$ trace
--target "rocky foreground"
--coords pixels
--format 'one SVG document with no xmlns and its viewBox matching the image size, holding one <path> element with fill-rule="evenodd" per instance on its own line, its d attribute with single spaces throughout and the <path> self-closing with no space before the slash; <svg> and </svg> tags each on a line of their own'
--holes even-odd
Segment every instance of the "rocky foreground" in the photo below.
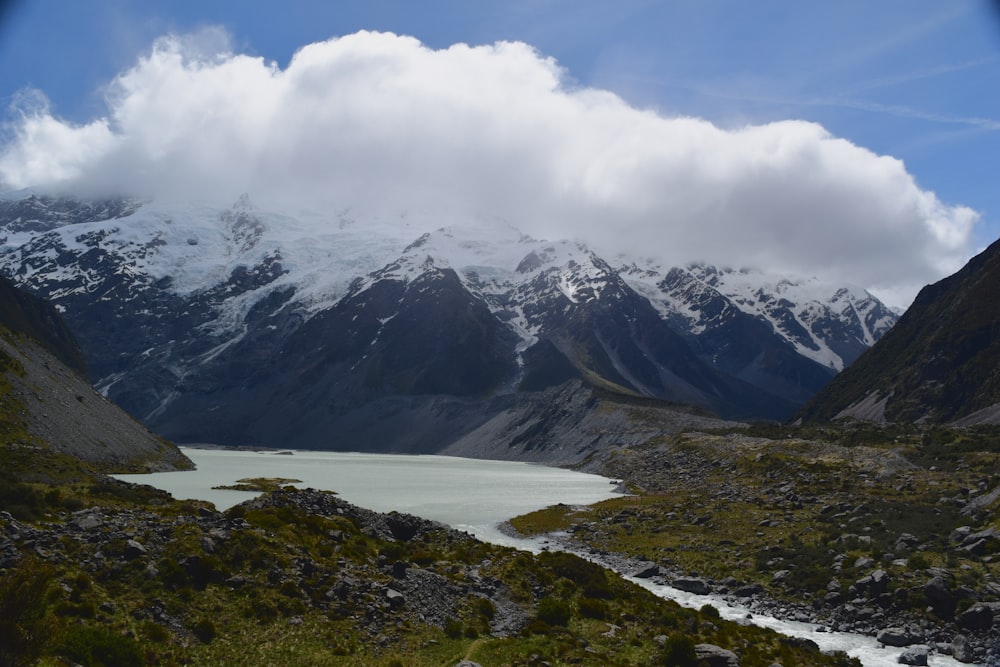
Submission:
<svg viewBox="0 0 1000 667">
<path fill-rule="evenodd" d="M 552 532 L 557 540 L 617 569 L 696 593 L 718 595 L 756 611 L 778 617 L 815 623 L 828 629 L 870 635 L 889 646 L 910 647 L 906 658 L 922 665 L 929 653 L 948 654 L 965 663 L 1000 663 L 1000 536 L 995 517 L 1000 495 L 992 433 L 931 432 L 839 434 L 840 442 L 794 437 L 788 430 L 780 440 L 740 432 L 724 434 L 686 433 L 655 439 L 643 446 L 623 448 L 589 461 L 586 467 L 623 480 L 636 494 L 588 508 L 557 507 L 514 520 L 513 525 L 523 533 Z"/>
<path fill-rule="evenodd" d="M 81 499 L 63 487 L 45 494 L 35 518 L 0 511 L 0 664 L 34 665 L 39 658 L 83 665 L 192 664 L 401 665 L 571 665 L 697 664 L 699 658 L 719 667 L 787 665 L 851 665 L 844 655 L 829 656 L 769 631 L 722 621 L 713 610 L 688 610 L 661 599 L 594 564 L 566 553 L 531 554 L 481 543 L 463 533 L 409 515 L 376 513 L 350 505 L 329 492 L 282 488 L 221 513 L 202 503 L 180 503 L 153 489 L 106 480 L 92 484 Z"/>
</svg>

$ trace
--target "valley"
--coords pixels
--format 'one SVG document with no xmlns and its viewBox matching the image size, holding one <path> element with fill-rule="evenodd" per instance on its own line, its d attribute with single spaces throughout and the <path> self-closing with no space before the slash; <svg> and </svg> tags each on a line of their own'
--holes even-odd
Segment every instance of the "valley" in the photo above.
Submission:
<svg viewBox="0 0 1000 667">
<path fill-rule="evenodd" d="M 1000 608 L 997 433 L 987 417 L 960 429 L 924 418 L 894 423 L 843 418 L 843 401 L 858 403 L 858 376 L 887 388 L 893 359 L 905 366 L 929 312 L 937 347 L 962 340 L 958 362 L 989 368 L 993 316 L 962 318 L 940 305 L 989 291 L 993 248 L 947 284 L 929 287 L 903 319 L 860 288 L 696 263 L 671 267 L 640 257 L 607 256 L 578 242 L 536 240 L 496 221 L 378 220 L 355 211 L 326 215 L 259 210 L 246 195 L 231 207 L 118 199 L 90 201 L 9 192 L 0 207 L 3 322 L 3 475 L 0 555 L 10 664 L 45 664 L 66 658 L 85 664 L 285 663 L 362 665 L 491 664 L 851 665 L 852 657 L 726 618 L 712 604 L 686 610 L 601 567 L 605 565 L 648 584 L 718 596 L 757 613 L 871 637 L 900 649 L 907 664 L 993 663 L 1000 640 L 994 621 Z M 630 494 L 589 505 L 557 505 L 511 519 L 509 529 L 553 548 L 534 555 L 491 544 L 409 515 L 361 509 L 332 494 L 272 480 L 309 475 L 251 474 L 265 494 L 224 509 L 108 478 L 106 474 L 184 469 L 192 463 L 160 434 L 174 441 L 261 447 L 460 456 L 565 466 L 618 479 Z M 968 384 L 975 400 L 948 405 L 948 418 L 991 409 L 992 393 Z M 949 373 L 938 360 L 934 377 L 961 383 L 968 370 Z M 934 381 L 920 391 L 921 401 L 939 394 Z"/>
</svg>

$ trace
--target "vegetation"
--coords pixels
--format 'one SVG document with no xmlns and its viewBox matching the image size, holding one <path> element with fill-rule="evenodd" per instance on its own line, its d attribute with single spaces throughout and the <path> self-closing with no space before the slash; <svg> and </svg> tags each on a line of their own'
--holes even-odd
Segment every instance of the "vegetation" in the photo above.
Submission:
<svg viewBox="0 0 1000 667">
<path fill-rule="evenodd" d="M 543 659 L 551 664 L 674 664 L 695 643 L 713 643 L 738 652 L 745 667 L 766 666 L 788 655 L 788 648 L 774 632 L 722 621 L 710 610 L 689 610 L 659 598 L 592 563 L 566 553 L 531 554 L 480 543 L 463 534 L 399 515 L 378 515 L 349 506 L 332 494 L 292 489 L 281 479 L 267 495 L 222 514 L 203 503 L 179 502 L 152 488 L 118 483 L 67 456 L 7 442 L 0 450 L 4 473 L 0 535 L 8 538 L 0 587 L 0 665 L 51 665 L 64 660 L 83 665 L 191 664 L 450 665 L 466 658 L 485 664 L 528 665 Z M 800 646 L 789 665 L 836 665 L 835 659 Z M 394 587 L 404 591 L 405 601 L 397 604 L 387 594 Z"/>
<path fill-rule="evenodd" d="M 959 610 L 977 600 L 995 600 L 1000 544 L 988 531 L 1000 527 L 994 516 L 1000 503 L 986 492 L 1000 487 L 1000 432 L 996 428 L 954 429 L 914 426 L 878 428 L 867 424 L 789 426 L 755 425 L 738 432 L 690 433 L 659 437 L 641 447 L 616 451 L 603 465 L 608 474 L 626 480 L 635 493 L 584 508 L 556 506 L 513 519 L 511 525 L 527 536 L 559 530 L 580 547 L 627 555 L 660 565 L 668 577 L 695 574 L 730 592 L 754 586 L 787 607 L 834 619 L 844 600 L 867 595 L 861 582 L 877 568 L 887 575 L 886 595 L 879 603 L 898 617 L 945 625 L 954 622 L 947 609 L 933 609 L 922 589 L 933 573 L 976 595 L 958 603 Z M 972 547 L 951 536 L 984 532 L 988 536 Z M 831 595 L 842 585 L 846 596 Z"/>
</svg>

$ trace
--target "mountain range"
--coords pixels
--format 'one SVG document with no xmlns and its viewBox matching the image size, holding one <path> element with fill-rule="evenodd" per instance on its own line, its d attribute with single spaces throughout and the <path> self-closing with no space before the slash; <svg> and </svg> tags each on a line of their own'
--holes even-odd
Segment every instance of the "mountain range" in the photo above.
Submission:
<svg viewBox="0 0 1000 667">
<path fill-rule="evenodd" d="M 861 288 L 704 264 L 665 265 L 653 257 L 608 256 L 577 241 L 533 239 L 504 221 L 481 219 L 445 220 L 412 213 L 389 217 L 348 210 L 334 212 L 258 209 L 245 194 L 232 207 L 119 198 L 83 199 L 24 192 L 0 199 L 0 270 L 16 284 L 51 302 L 74 331 L 97 389 L 158 432 L 176 441 L 372 450 L 437 451 L 482 429 L 491 431 L 503 414 L 510 446 L 537 447 L 542 435 L 531 436 L 530 415 L 550 408 L 554 396 L 599 391 L 636 400 L 657 399 L 728 418 L 783 419 L 792 414 L 895 324 L 898 315 Z"/>
</svg>

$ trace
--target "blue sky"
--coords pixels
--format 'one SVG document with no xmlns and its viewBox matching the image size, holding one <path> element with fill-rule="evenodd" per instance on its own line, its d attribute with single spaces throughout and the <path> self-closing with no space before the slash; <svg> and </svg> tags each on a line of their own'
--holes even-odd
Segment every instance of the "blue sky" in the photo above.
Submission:
<svg viewBox="0 0 1000 667">
<path fill-rule="evenodd" d="M 522 41 L 563 68 L 561 87 L 612 91 L 631 107 L 667 117 L 691 116 L 726 130 L 787 120 L 818 122 L 833 136 L 874 153 L 900 159 L 921 190 L 934 193 L 944 206 L 966 206 L 980 214 L 960 253 L 967 255 L 1000 236 L 1000 85 L 1000 10 L 987 0 L 896 0 L 831 2 L 704 0 L 590 2 L 578 0 L 517 0 L 501 3 L 466 0 L 273 3 L 253 0 L 239 2 L 22 0 L 8 4 L 0 17 L 0 105 L 11 110 L 23 105 L 27 90 L 40 91 L 48 101 L 48 113 L 71 127 L 107 115 L 106 84 L 135 64 L 161 35 L 206 34 L 206 28 L 222 27 L 230 51 L 260 57 L 284 70 L 301 46 L 362 30 L 387 31 L 415 37 L 429 49 L 444 49 L 456 43 L 482 45 L 504 40 Z M 890 243 L 879 252 L 893 252 Z"/>
</svg>

